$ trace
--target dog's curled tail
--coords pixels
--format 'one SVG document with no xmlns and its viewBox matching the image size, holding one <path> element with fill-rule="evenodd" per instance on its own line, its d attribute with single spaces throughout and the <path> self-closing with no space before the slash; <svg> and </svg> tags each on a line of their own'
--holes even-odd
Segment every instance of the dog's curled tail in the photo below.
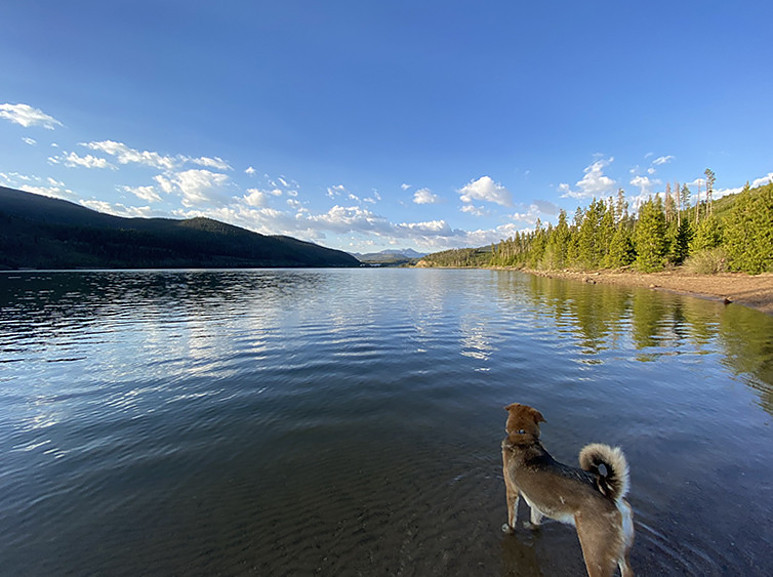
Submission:
<svg viewBox="0 0 773 577">
<path fill-rule="evenodd" d="M 619 501 L 627 494 L 629 487 L 629 470 L 626 458 L 620 448 L 602 444 L 595 443 L 584 446 L 579 455 L 580 468 L 591 473 L 595 476 L 598 490 L 602 493 L 615 501 Z"/>
</svg>

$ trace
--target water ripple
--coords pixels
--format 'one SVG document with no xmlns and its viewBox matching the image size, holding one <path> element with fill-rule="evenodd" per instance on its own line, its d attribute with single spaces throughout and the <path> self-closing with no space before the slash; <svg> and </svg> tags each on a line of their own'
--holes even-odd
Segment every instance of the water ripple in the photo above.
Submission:
<svg viewBox="0 0 773 577">
<path fill-rule="evenodd" d="M 307 271 L 148 271 L 0 274 L 0 455 L 0 557 L 8 574 L 213 575 L 576 575 L 584 570 L 574 530 L 556 523 L 507 537 L 499 530 L 505 514 L 498 446 L 504 423 L 503 405 L 513 401 L 532 403 L 544 413 L 543 440 L 557 458 L 572 463 L 584 442 L 604 441 L 623 446 L 630 461 L 637 536 L 632 563 L 641 575 L 768 574 L 773 494 L 768 481 L 773 472 L 771 319 L 753 312 L 673 295 L 576 284 L 492 271 L 311 270 Z"/>
</svg>

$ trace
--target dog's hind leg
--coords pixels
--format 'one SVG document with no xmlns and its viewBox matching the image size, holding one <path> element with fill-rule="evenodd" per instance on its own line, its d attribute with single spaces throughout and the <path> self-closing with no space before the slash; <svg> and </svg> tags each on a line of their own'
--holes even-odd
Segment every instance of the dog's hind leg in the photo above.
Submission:
<svg viewBox="0 0 773 577">
<path fill-rule="evenodd" d="M 617 569 L 620 557 L 619 544 L 616 540 L 620 537 L 610 525 L 607 517 L 600 517 L 595 515 L 587 516 L 577 513 L 574 517 L 576 527 L 587 571 L 589 577 L 612 577 Z M 624 577 L 629 577 L 624 572 Z"/>
<path fill-rule="evenodd" d="M 623 551 L 621 557 L 618 561 L 621 577 L 634 577 L 634 573 L 630 565 L 629 558 L 629 554 L 633 544 L 634 536 L 633 513 L 630 505 L 624 498 L 618 506 L 621 516 L 623 532 Z"/>
<path fill-rule="evenodd" d="M 537 529 L 540 527 L 542 520 L 544 516 L 543 512 L 537 508 L 533 502 L 531 501 L 524 494 L 524 498 L 530 508 L 530 522 L 524 523 L 524 526 L 530 529 Z"/>
</svg>

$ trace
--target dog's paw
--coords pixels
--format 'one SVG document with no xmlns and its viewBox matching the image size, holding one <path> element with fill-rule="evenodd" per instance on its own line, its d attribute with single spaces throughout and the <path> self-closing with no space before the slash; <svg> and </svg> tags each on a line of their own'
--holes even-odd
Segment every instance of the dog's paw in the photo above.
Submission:
<svg viewBox="0 0 773 577">
<path fill-rule="evenodd" d="M 538 530 L 541 526 L 541 524 L 539 523 L 535 523 L 528 521 L 524 521 L 523 526 L 527 529 L 534 531 Z"/>
<path fill-rule="evenodd" d="M 516 530 L 507 523 L 504 523 L 501 528 L 504 533 L 509 534 L 513 534 Z"/>
</svg>

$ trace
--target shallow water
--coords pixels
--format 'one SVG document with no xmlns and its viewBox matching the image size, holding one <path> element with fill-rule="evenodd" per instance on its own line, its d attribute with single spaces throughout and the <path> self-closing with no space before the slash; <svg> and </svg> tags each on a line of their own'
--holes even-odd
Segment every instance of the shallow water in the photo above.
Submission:
<svg viewBox="0 0 773 577">
<path fill-rule="evenodd" d="M 596 440 L 622 446 L 630 462 L 636 538 L 631 561 L 638 575 L 773 575 L 773 431 L 773 318 L 741 307 L 638 289 L 583 284 L 500 271 L 367 269 L 151 272 L 5 273 L 0 275 L 0 569 L 2 575 L 583 575 L 581 552 L 573 529 L 556 523 L 508 537 L 499 530 L 506 517 L 499 449 L 507 402 L 535 405 L 546 416 L 542 440 L 555 457 L 573 464 L 582 445 Z"/>
</svg>

